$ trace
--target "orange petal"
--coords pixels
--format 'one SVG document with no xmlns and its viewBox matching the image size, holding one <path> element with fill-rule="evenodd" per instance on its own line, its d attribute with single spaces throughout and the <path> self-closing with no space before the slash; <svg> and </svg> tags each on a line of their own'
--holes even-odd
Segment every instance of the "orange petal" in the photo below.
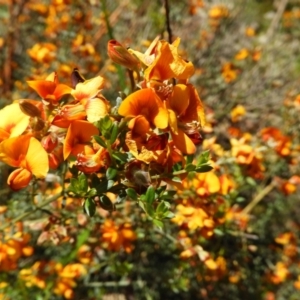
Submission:
<svg viewBox="0 0 300 300">
<path fill-rule="evenodd" d="M 64 159 L 65 159 L 69 156 L 72 151 L 73 148 L 78 144 L 85 144 L 91 141 L 93 135 L 95 135 L 99 134 L 99 132 L 97 128 L 92 124 L 86 121 L 81 120 L 77 120 L 73 122 L 72 122 L 69 128 L 64 142 L 64 146 L 63 150 L 64 154 Z"/>
<path fill-rule="evenodd" d="M 178 116 L 185 112 L 185 111 L 189 105 L 190 92 L 187 86 L 183 84 L 176 84 L 178 85 L 174 86 L 172 95 L 169 100 L 169 104 L 170 108 L 176 112 Z"/>
<path fill-rule="evenodd" d="M 163 129 L 167 127 L 168 123 L 168 112 L 164 107 L 162 102 L 153 90 L 149 88 L 147 88 L 135 92 L 127 97 L 121 104 L 118 111 L 120 115 L 124 116 L 133 117 L 140 115 L 144 116 L 158 128 Z"/>
<path fill-rule="evenodd" d="M 10 187 L 12 189 L 16 191 L 21 189 L 27 187 L 31 180 L 32 176 L 31 172 L 25 169 L 21 168 L 14 170 L 9 176 L 7 182 L 7 183 Z"/>
<path fill-rule="evenodd" d="M 138 116 L 130 120 L 128 124 L 128 128 L 132 130 L 132 135 L 135 136 L 142 136 L 148 132 L 149 132 L 150 128 L 150 124 L 149 123 L 145 117 L 141 115 Z"/>
<path fill-rule="evenodd" d="M 32 137 L 31 137 L 28 150 L 26 155 L 26 159 L 27 167 L 37 178 L 44 178 L 48 172 L 49 168 L 49 166 L 48 155 L 46 151 L 38 140 Z"/>
<path fill-rule="evenodd" d="M 182 130 L 178 129 L 178 133 L 177 135 L 171 132 L 172 138 L 176 147 L 183 153 L 186 154 L 194 154 L 196 150 L 196 147 L 192 141 Z"/>
<path fill-rule="evenodd" d="M 186 123 L 196 121 L 200 122 L 200 125 L 203 127 L 205 124 L 205 116 L 204 107 L 203 105 L 196 89 L 193 85 L 189 84 L 188 83 L 188 88 L 190 92 L 190 97 L 189 104 L 184 114 L 180 118 L 181 121 Z"/>
<path fill-rule="evenodd" d="M 80 82 L 76 85 L 75 90 L 73 90 L 71 94 L 76 100 L 89 99 L 94 98 L 102 88 L 104 84 L 104 79 L 100 75 L 89 80 L 83 81 L 85 82 Z"/>
<path fill-rule="evenodd" d="M 71 93 L 73 89 L 70 87 L 64 84 L 58 84 L 55 89 L 54 94 L 54 95 L 56 99 L 57 100 L 58 100 L 63 96 L 67 94 L 70 94 Z"/>
<path fill-rule="evenodd" d="M 25 160 L 25 156 L 28 150 L 31 136 L 29 135 L 25 135 L 23 136 L 15 137 L 4 140 L 0 145 L 0 160 L 11 166 L 15 167 L 19 167 Z"/>
<path fill-rule="evenodd" d="M 56 115 L 53 119 L 51 123 L 51 124 L 61 128 L 68 128 L 72 122 L 71 120 L 68 120 L 62 117 L 63 116 Z"/>
<path fill-rule="evenodd" d="M 159 41 L 157 47 L 157 51 L 158 53 L 154 61 L 145 71 L 145 78 L 148 82 L 151 79 L 161 80 L 161 81 L 173 78 L 185 80 L 192 76 L 194 73 L 194 67 L 191 62 L 187 62 L 181 58 L 178 54 L 178 50 L 177 48 L 179 44 L 180 40 L 178 39 L 171 45 L 165 41 Z"/>
<path fill-rule="evenodd" d="M 33 81 L 27 81 L 28 85 L 37 92 L 40 97 L 44 99 L 46 99 L 48 95 L 53 95 L 54 91 L 55 91 L 56 85 L 55 83 L 51 81 L 41 80 L 35 80 Z"/>
</svg>

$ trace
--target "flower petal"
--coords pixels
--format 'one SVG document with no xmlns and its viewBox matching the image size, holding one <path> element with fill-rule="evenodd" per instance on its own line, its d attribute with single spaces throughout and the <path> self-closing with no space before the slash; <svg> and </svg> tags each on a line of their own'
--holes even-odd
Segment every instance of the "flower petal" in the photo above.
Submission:
<svg viewBox="0 0 300 300">
<path fill-rule="evenodd" d="M 64 142 L 64 146 L 63 150 L 64 154 L 64 159 L 68 159 L 66 158 L 71 154 L 72 150 L 76 145 L 81 144 L 85 144 L 91 141 L 93 135 L 95 135 L 99 134 L 98 128 L 94 126 L 94 125 L 87 121 L 79 120 L 75 120 L 77 121 L 72 122 L 69 128 Z"/>
<path fill-rule="evenodd" d="M 192 141 L 182 130 L 178 129 L 178 134 L 175 134 L 171 132 L 172 138 L 176 147 L 183 153 L 186 154 L 194 154 L 196 150 L 196 147 Z"/>
<path fill-rule="evenodd" d="M 1 110 L 0 111 L 0 141 L 1 141 L 9 137 L 13 137 L 21 135 L 26 129 L 29 123 L 29 119 L 30 117 L 24 114 L 21 110 L 18 103 L 14 103 L 5 107 Z"/>
<path fill-rule="evenodd" d="M 26 154 L 28 150 L 31 136 L 29 135 L 25 135 L 23 136 L 15 137 L 4 140 L 0 145 L 0 160 L 11 166 L 15 167 L 19 167 L 25 159 Z"/>
<path fill-rule="evenodd" d="M 90 99 L 95 97 L 102 88 L 104 84 L 104 78 L 100 76 L 98 76 L 88 80 L 87 80 L 83 82 L 79 82 L 71 93 L 73 97 L 77 100 Z"/>
<path fill-rule="evenodd" d="M 36 80 L 32 81 L 27 81 L 27 83 L 30 87 L 36 91 L 41 98 L 46 99 L 48 95 L 52 95 L 54 93 L 56 86 L 56 85 L 54 82 L 45 80 Z"/>
<path fill-rule="evenodd" d="M 127 97 L 121 104 L 118 111 L 120 115 L 124 116 L 133 117 L 140 115 L 144 116 L 158 128 L 163 129 L 167 127 L 168 123 L 168 112 L 164 107 L 162 102 L 153 90 L 149 88 L 147 88 L 135 92 Z"/>
<path fill-rule="evenodd" d="M 43 178 L 47 175 L 49 168 L 49 164 L 48 155 L 46 151 L 38 140 L 32 137 L 31 137 L 28 150 L 26 156 L 27 168 L 38 178 Z"/>
<path fill-rule="evenodd" d="M 92 123 L 95 122 L 99 121 L 100 119 L 108 114 L 108 106 L 103 99 L 97 97 L 97 98 L 90 99 L 86 102 L 85 107 L 86 112 L 87 116 L 87 120 Z"/>
<path fill-rule="evenodd" d="M 183 113 L 184 113 L 187 108 L 189 104 L 190 93 L 188 88 L 186 85 L 182 84 L 178 84 L 174 86 L 172 95 L 169 99 L 169 105 L 171 109 L 175 111 L 178 116 L 179 116 Z"/>
</svg>

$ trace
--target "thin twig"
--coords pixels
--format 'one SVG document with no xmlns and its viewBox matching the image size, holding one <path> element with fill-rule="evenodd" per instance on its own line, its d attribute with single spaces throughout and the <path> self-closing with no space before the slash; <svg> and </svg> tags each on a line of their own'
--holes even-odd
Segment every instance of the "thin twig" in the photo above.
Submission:
<svg viewBox="0 0 300 300">
<path fill-rule="evenodd" d="M 171 27 L 170 24 L 170 18 L 169 14 L 170 16 L 169 4 L 168 0 L 163 0 L 163 2 L 165 10 L 166 23 L 166 27 L 168 34 L 168 39 L 169 43 L 172 43 L 173 40 Z"/>
<path fill-rule="evenodd" d="M 251 202 L 242 210 L 241 214 L 249 214 L 252 209 L 268 194 L 273 190 L 276 185 L 275 181 L 273 181 L 267 186 L 259 193 L 255 196 Z"/>
<path fill-rule="evenodd" d="M 289 0 L 281 0 L 281 1 L 278 6 L 276 14 L 275 14 L 269 27 L 266 34 L 266 44 L 271 39 L 275 32 L 278 27 L 280 20 L 288 3 Z"/>
</svg>

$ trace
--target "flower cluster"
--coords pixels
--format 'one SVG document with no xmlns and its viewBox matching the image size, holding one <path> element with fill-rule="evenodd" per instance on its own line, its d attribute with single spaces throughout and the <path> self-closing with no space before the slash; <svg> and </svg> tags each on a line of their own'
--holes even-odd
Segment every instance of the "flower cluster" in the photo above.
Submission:
<svg viewBox="0 0 300 300">
<path fill-rule="evenodd" d="M 64 165 L 68 166 L 72 174 L 71 183 L 67 192 L 69 196 L 82 198 L 84 209 L 89 215 L 93 215 L 97 205 L 110 210 L 115 209 L 107 194 L 112 193 L 122 199 L 128 196 L 138 201 L 143 209 L 154 219 L 164 218 L 169 214 L 168 205 L 159 200 L 161 194 L 168 194 L 166 183 L 178 182 L 178 175 L 185 176 L 189 171 L 204 172 L 209 169 L 208 158 L 195 165 L 185 157 L 195 154 L 197 146 L 202 140 L 199 130 L 205 124 L 204 109 L 195 87 L 187 81 L 195 73 L 193 64 L 183 59 L 178 52 L 179 38 L 171 44 L 156 37 L 145 53 L 127 49 L 115 40 L 109 40 L 107 49 L 109 57 L 116 63 L 128 68 L 132 92 L 122 98 L 118 98 L 116 107 L 102 94 L 105 86 L 103 77 L 99 76 L 86 80 L 75 67 L 71 75 L 72 87 L 59 82 L 57 74 L 53 72 L 43 80 L 31 80 L 26 83 L 40 96 L 40 100 L 26 99 L 17 100 L 0 111 L 1 118 L 0 129 L 0 161 L 16 168 L 9 176 L 7 183 L 15 191 L 25 188 L 34 180 L 45 178 L 49 171 L 53 173 Z M 147 192 L 144 199 L 139 197 Z"/>
</svg>

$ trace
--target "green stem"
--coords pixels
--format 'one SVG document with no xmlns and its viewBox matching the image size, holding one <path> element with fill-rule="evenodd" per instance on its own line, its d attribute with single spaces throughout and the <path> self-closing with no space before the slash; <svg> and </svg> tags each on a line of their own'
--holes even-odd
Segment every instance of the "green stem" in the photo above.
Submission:
<svg viewBox="0 0 300 300">
<path fill-rule="evenodd" d="M 156 179 L 169 178 L 170 176 L 171 175 L 166 173 L 164 174 L 151 176 L 151 179 Z M 178 171 L 171 173 L 172 176 L 176 176 L 184 174 L 185 174 L 189 173 L 185 170 L 181 170 L 179 171 Z"/>
</svg>

